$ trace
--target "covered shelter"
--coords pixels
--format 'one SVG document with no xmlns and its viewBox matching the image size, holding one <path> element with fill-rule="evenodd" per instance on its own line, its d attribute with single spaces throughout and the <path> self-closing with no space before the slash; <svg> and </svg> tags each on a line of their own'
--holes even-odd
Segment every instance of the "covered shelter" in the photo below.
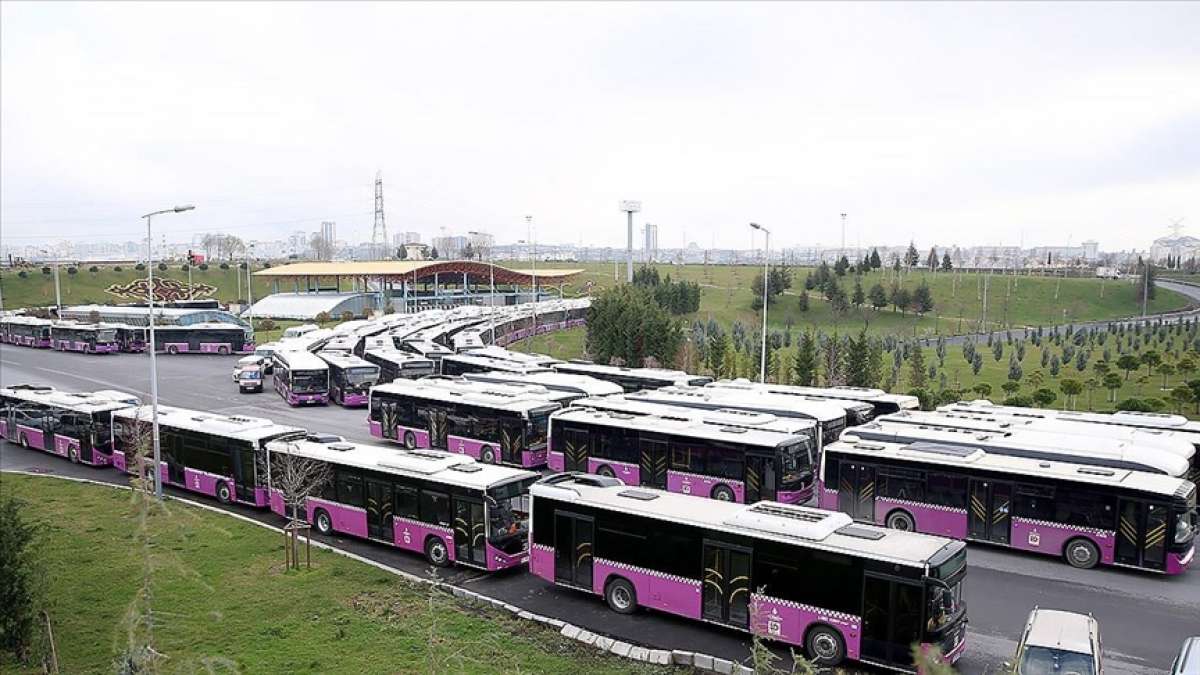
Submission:
<svg viewBox="0 0 1200 675">
<path fill-rule="evenodd" d="M 393 311 L 407 312 L 469 304 L 510 305 L 547 297 L 547 288 L 557 288 L 561 298 L 563 286 L 582 273 L 582 269 L 516 269 L 496 264 L 472 260 L 383 260 L 344 262 L 301 262 L 255 271 L 254 276 L 272 280 L 274 293 L 289 292 L 293 295 L 372 293 L 378 298 L 376 308 L 386 310 L 390 304 Z M 491 294 L 493 278 L 496 292 Z"/>
</svg>

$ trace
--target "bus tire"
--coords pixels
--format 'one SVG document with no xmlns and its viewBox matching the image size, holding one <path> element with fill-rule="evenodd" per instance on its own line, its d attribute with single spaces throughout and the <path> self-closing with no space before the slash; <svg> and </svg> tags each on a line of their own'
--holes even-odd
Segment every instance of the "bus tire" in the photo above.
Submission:
<svg viewBox="0 0 1200 675">
<path fill-rule="evenodd" d="M 178 354 L 178 349 L 176 346 L 172 345 L 166 348 L 166 352 L 173 355 Z"/>
<path fill-rule="evenodd" d="M 887 514 L 884 525 L 888 528 L 900 531 L 910 532 L 915 531 L 915 520 L 911 514 L 902 509 L 897 509 Z"/>
<path fill-rule="evenodd" d="M 720 484 L 713 488 L 711 495 L 712 498 L 719 501 L 732 502 L 736 501 L 736 497 L 732 489 L 728 485 Z"/>
<path fill-rule="evenodd" d="M 220 346 L 218 349 L 218 354 L 221 355 L 228 355 L 230 352 L 229 348 L 225 346 Z"/>
<path fill-rule="evenodd" d="M 403 443 L 405 447 L 410 450 L 415 449 L 416 445 L 415 434 L 411 431 L 405 431 L 403 438 Z"/>
<path fill-rule="evenodd" d="M 604 477 L 608 477 L 612 478 L 615 477 L 615 473 L 613 469 L 608 465 L 601 465 L 597 470 L 597 474 Z"/>
<path fill-rule="evenodd" d="M 429 563 L 437 567 L 448 567 L 450 563 L 449 551 L 444 541 L 441 537 L 431 536 L 427 538 L 425 545 L 425 554 Z"/>
<path fill-rule="evenodd" d="M 481 460 L 486 463 L 492 464 L 496 463 L 496 459 L 495 450 L 490 446 L 483 446 L 481 450 Z"/>
<path fill-rule="evenodd" d="M 231 501 L 231 490 L 228 483 L 224 481 L 219 481 L 216 490 L 216 497 L 221 504 L 229 504 Z"/>
<path fill-rule="evenodd" d="M 23 433 L 19 435 L 19 443 L 22 447 L 27 449 L 29 448 L 29 444 L 27 435 Z"/>
<path fill-rule="evenodd" d="M 323 509 L 316 509 L 313 518 L 313 523 L 319 533 L 327 536 L 333 533 L 332 521 L 327 511 Z"/>
<path fill-rule="evenodd" d="M 68 454 L 69 460 L 73 463 L 79 463 L 80 459 L 78 449 L 74 447 L 70 447 Z"/>
<path fill-rule="evenodd" d="M 636 590 L 630 582 L 620 577 L 615 577 L 607 583 L 605 590 L 605 598 L 610 610 L 620 614 L 632 614 L 637 608 L 637 597 Z"/>
<path fill-rule="evenodd" d="M 1090 569 L 1096 566 L 1100 560 L 1100 552 L 1097 546 L 1089 539 L 1082 537 L 1077 537 L 1067 542 L 1064 548 L 1064 557 L 1070 566 L 1080 569 Z"/>
<path fill-rule="evenodd" d="M 839 632 L 828 625 L 819 624 L 812 627 L 808 632 L 805 639 L 805 649 L 810 659 L 818 665 L 831 667 L 839 664 L 844 660 L 846 651 L 844 641 Z"/>
</svg>

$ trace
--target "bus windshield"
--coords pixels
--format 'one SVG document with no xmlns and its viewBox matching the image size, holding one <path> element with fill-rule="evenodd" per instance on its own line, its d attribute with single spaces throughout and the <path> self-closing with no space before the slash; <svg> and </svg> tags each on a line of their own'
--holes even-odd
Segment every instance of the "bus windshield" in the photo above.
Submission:
<svg viewBox="0 0 1200 675">
<path fill-rule="evenodd" d="M 1018 671 L 1024 675 L 1095 675 L 1093 664 L 1093 659 L 1090 655 L 1047 647 L 1033 646 L 1027 646 L 1022 656 Z"/>
<path fill-rule="evenodd" d="M 492 545 L 507 553 L 517 553 L 524 545 L 527 534 L 530 510 L 530 500 L 527 487 L 532 480 L 519 483 L 511 483 L 490 490 L 488 503 L 489 515 L 488 540 Z"/>
<path fill-rule="evenodd" d="M 344 371 L 345 378 L 348 384 L 355 386 L 360 386 L 373 383 L 378 379 L 379 371 L 377 367 L 365 367 L 347 367 Z"/>
<path fill-rule="evenodd" d="M 547 444 L 549 411 L 543 412 L 534 412 L 530 414 L 530 418 L 526 426 L 526 447 L 531 449 L 537 446 Z"/>
<path fill-rule="evenodd" d="M 787 490 L 793 489 L 797 485 L 803 484 L 812 475 L 814 463 L 812 454 L 813 443 L 811 438 L 807 438 L 805 441 L 791 444 L 780 449 L 780 464 L 781 468 L 780 489 Z"/>
<path fill-rule="evenodd" d="M 828 444 L 837 441 L 846 426 L 845 418 L 840 419 L 832 420 L 822 423 L 822 444 Z"/>
<path fill-rule="evenodd" d="M 116 341 L 116 329 L 100 329 L 96 331 L 96 341 L 99 343 L 110 343 Z"/>
<path fill-rule="evenodd" d="M 298 393 L 313 392 L 324 392 L 328 390 L 327 379 L 327 373 L 324 371 L 292 371 L 291 375 L 293 391 Z"/>
<path fill-rule="evenodd" d="M 949 623 L 953 622 L 965 608 L 962 602 L 962 584 L 964 577 L 962 573 L 966 566 L 966 552 L 964 548 L 944 562 L 931 569 L 931 578 L 929 582 L 928 605 L 928 622 L 927 629 L 931 632 L 937 631 Z"/>
</svg>

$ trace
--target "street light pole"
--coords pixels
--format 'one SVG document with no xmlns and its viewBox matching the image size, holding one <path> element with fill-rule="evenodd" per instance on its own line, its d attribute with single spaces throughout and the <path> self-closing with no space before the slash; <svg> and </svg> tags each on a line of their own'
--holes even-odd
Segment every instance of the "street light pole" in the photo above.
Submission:
<svg viewBox="0 0 1200 675">
<path fill-rule="evenodd" d="M 246 264 L 247 264 L 247 300 L 248 302 L 247 309 L 249 316 L 252 340 L 254 336 L 252 286 L 252 266 L 254 245 L 252 242 L 249 246 Z"/>
<path fill-rule="evenodd" d="M 489 309 L 488 315 L 489 317 L 489 328 L 491 332 L 491 338 L 494 344 L 495 337 L 494 330 L 494 313 L 495 291 L 494 264 L 494 258 L 489 246 L 487 252 L 489 260 L 490 288 Z M 470 231 L 469 234 L 481 238 L 487 236 L 486 232 Z"/>
<path fill-rule="evenodd" d="M 146 220 L 147 230 L 148 310 L 148 332 L 151 378 L 151 399 L 153 463 L 155 494 L 157 499 L 162 500 L 161 455 L 158 416 L 158 398 L 154 309 L 152 236 L 151 225 L 153 216 L 169 213 L 177 213 L 194 209 L 194 205 L 184 205 L 149 213 L 141 217 Z"/>
<path fill-rule="evenodd" d="M 759 230 L 765 233 L 764 264 L 763 295 L 762 326 L 762 339 L 760 365 L 760 382 L 765 383 L 766 370 L 767 326 L 767 309 L 769 278 L 769 245 L 770 231 L 766 228 L 756 223 L 749 223 L 754 230 Z"/>
</svg>

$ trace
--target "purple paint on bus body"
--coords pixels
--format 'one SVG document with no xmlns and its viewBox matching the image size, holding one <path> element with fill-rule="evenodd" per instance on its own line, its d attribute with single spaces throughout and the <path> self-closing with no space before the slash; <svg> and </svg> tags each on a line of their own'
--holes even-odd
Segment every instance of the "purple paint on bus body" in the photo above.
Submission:
<svg viewBox="0 0 1200 675">
<path fill-rule="evenodd" d="M 96 353 L 115 353 L 119 352 L 119 345 L 115 343 L 98 343 L 93 350 Z"/>
<path fill-rule="evenodd" d="M 268 508 L 275 514 L 286 517 L 285 510 L 285 502 L 281 491 L 277 490 L 270 490 L 268 496 Z"/>
<path fill-rule="evenodd" d="M 725 486 L 733 492 L 735 502 L 744 503 L 744 485 L 739 481 L 712 477 L 689 473 L 667 470 L 667 487 L 668 491 L 702 497 L 712 497 L 714 489 L 718 486 Z"/>
<path fill-rule="evenodd" d="M 54 443 L 54 448 L 53 452 L 63 457 L 70 457 L 73 450 L 74 452 L 74 457 L 78 458 L 80 455 L 80 440 L 56 434 L 53 435 Z"/>
<path fill-rule="evenodd" d="M 553 451 L 548 451 L 547 456 L 547 466 L 551 471 L 558 472 L 565 471 L 565 453 Z"/>
<path fill-rule="evenodd" d="M 450 528 L 426 523 L 413 519 L 398 517 L 393 517 L 394 542 L 397 547 L 424 554 L 426 543 L 430 537 L 436 537 L 442 539 L 446 547 L 450 560 L 455 561 L 455 551 L 453 533 Z"/>
<path fill-rule="evenodd" d="M 822 509 L 832 511 L 838 511 L 838 491 L 826 488 L 823 481 L 817 481 L 817 506 Z"/>
<path fill-rule="evenodd" d="M 414 447 L 421 448 L 425 448 L 429 447 L 428 436 L 428 432 L 417 428 L 396 425 L 394 431 L 394 437 L 385 439 L 403 444 L 406 432 L 412 432 L 414 443 Z M 370 435 L 380 438 L 385 438 L 382 432 L 382 426 L 380 422 L 368 419 Z"/>
<path fill-rule="evenodd" d="M 801 490 L 791 491 L 778 490 L 776 494 L 776 501 L 783 503 L 794 504 L 804 504 L 813 496 L 813 488 L 810 486 Z"/>
<path fill-rule="evenodd" d="M 288 392 L 286 400 L 289 405 L 296 407 L 309 404 L 318 405 L 328 405 L 328 394 L 324 393 L 310 394 L 297 394 Z"/>
<path fill-rule="evenodd" d="M 0 420 L 0 438 L 8 439 L 7 427 L 8 427 L 6 420 Z"/>
<path fill-rule="evenodd" d="M 888 514 L 898 510 L 906 512 L 913 517 L 918 532 L 950 537 L 961 540 L 967 538 L 967 513 L 965 509 L 933 505 L 915 501 L 876 497 L 874 523 L 885 523 Z M 836 498 L 833 506 L 836 510 Z"/>
<path fill-rule="evenodd" d="M 862 624 L 861 617 L 758 594 L 751 594 L 750 607 L 750 625 L 752 633 L 797 646 L 804 645 L 808 630 L 815 624 L 829 625 L 840 633 L 846 648 L 846 656 L 857 661 L 861 653 Z"/>
<path fill-rule="evenodd" d="M 368 537 L 366 510 L 361 508 L 349 506 L 326 500 L 313 497 L 309 497 L 306 502 L 306 513 L 308 522 L 315 522 L 315 513 L 318 508 L 324 510 L 329 514 L 332 526 L 335 531 L 350 534 L 364 538 Z"/>
<path fill-rule="evenodd" d="M 256 349 L 256 345 L 252 342 L 245 342 L 240 349 L 234 351 L 237 354 L 253 354 Z"/>
<path fill-rule="evenodd" d="M 176 353 L 185 353 L 189 351 L 189 343 L 164 343 L 163 347 L 163 351 L 170 353 L 173 347 Z"/>
<path fill-rule="evenodd" d="M 636 486 L 641 484 L 640 477 L 640 467 L 636 464 L 599 459 L 589 457 L 587 460 L 587 469 L 588 473 L 599 474 L 601 467 L 608 467 L 616 477 L 627 485 Z"/>
<path fill-rule="evenodd" d="M 47 450 L 44 433 L 40 430 L 17 423 L 17 440 L 19 443 L 22 438 L 31 447 L 43 450 Z"/>
<path fill-rule="evenodd" d="M 694 580 L 606 560 L 597 557 L 593 563 L 593 591 L 599 595 L 603 595 L 610 579 L 617 577 L 624 578 L 635 587 L 638 605 L 695 619 L 701 618 L 701 581 Z"/>
<path fill-rule="evenodd" d="M 362 407 L 367 405 L 368 401 L 368 394 L 364 393 L 359 393 L 355 394 L 342 394 L 342 407 Z"/>
<path fill-rule="evenodd" d="M 1169 575 L 1177 575 L 1186 572 L 1195 557 L 1196 550 L 1194 544 L 1185 554 L 1168 552 L 1167 556 L 1165 573 Z"/>
<path fill-rule="evenodd" d="M 521 451 L 521 467 L 528 468 L 541 467 L 547 465 L 548 447 L 544 444 L 532 448 L 528 448 Z"/>
<path fill-rule="evenodd" d="M 485 441 L 452 435 L 447 435 L 447 450 L 453 452 L 470 456 L 476 459 L 482 459 L 482 455 L 485 447 L 492 452 L 496 462 L 499 462 L 499 451 L 495 445 Z"/>
<path fill-rule="evenodd" d="M 485 551 L 487 559 L 487 569 L 490 571 L 495 571 L 512 568 L 526 564 L 529 560 L 529 553 L 527 549 L 514 554 L 508 554 L 494 547 L 489 543 L 485 543 Z"/>
<path fill-rule="evenodd" d="M 114 452 L 112 455 L 112 465 L 120 472 L 128 473 L 127 460 L 124 452 Z"/>
<path fill-rule="evenodd" d="M 1099 548 L 1101 555 L 1101 562 L 1107 565 L 1114 564 L 1115 532 L 1111 531 L 1038 521 L 1015 517 L 1012 520 L 1010 540 L 1013 548 L 1030 551 L 1040 552 L 1058 556 L 1063 554 L 1066 543 L 1072 539 L 1081 538 L 1089 540 Z"/>
<path fill-rule="evenodd" d="M 199 351 L 202 353 L 232 353 L 232 347 L 231 343 L 201 343 Z"/>
<path fill-rule="evenodd" d="M 530 552 L 529 571 L 536 576 L 551 582 L 555 582 L 554 566 L 554 548 L 539 544 L 532 544 Z"/>
</svg>

